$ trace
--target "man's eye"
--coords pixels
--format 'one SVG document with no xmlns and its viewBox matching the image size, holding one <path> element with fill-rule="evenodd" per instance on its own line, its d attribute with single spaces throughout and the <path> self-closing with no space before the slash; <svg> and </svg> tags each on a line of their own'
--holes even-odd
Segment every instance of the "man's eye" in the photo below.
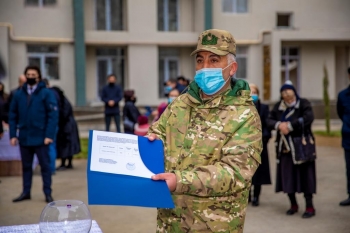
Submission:
<svg viewBox="0 0 350 233">
<path fill-rule="evenodd" d="M 218 62 L 218 60 L 216 59 L 212 59 L 211 62 L 214 63 Z"/>
<path fill-rule="evenodd" d="M 197 60 L 197 63 L 202 63 L 202 60 Z"/>
</svg>

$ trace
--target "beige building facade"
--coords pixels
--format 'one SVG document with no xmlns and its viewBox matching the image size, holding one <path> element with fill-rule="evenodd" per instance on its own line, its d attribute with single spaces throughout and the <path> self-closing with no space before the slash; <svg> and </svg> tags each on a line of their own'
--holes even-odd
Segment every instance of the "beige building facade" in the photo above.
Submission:
<svg viewBox="0 0 350 233">
<path fill-rule="evenodd" d="M 0 0 L 0 54 L 8 74 L 3 81 L 8 91 L 17 86 L 17 78 L 28 64 L 36 64 L 40 66 L 45 77 L 49 78 L 52 85 L 61 86 L 72 103 L 77 105 L 77 96 L 85 98 L 85 105 L 92 106 L 101 105 L 99 94 L 108 74 L 115 73 L 123 89 L 134 89 L 138 98 L 138 104 L 155 106 L 164 100 L 163 83 L 171 77 L 184 76 L 192 80 L 195 73 L 194 58 L 189 56 L 196 44 L 199 33 L 206 28 L 218 28 L 230 31 L 236 39 L 238 48 L 237 59 L 239 67 L 237 78 L 243 78 L 258 85 L 261 90 L 261 98 L 268 103 L 279 100 L 279 89 L 285 80 L 291 80 L 297 88 L 301 96 L 311 99 L 322 99 L 322 90 L 323 67 L 326 66 L 329 77 L 329 93 L 332 100 L 336 99 L 339 91 L 348 85 L 348 78 L 346 70 L 350 65 L 350 19 L 349 15 L 350 1 L 342 0 L 206 0 L 82 0 L 83 19 L 80 25 L 84 26 L 85 54 L 84 66 L 78 66 L 75 58 L 75 24 L 73 0 Z M 85 76 L 83 80 L 76 77 L 76 69 L 85 69 Z M 85 85 L 85 91 L 76 87 L 80 81 Z"/>
</svg>

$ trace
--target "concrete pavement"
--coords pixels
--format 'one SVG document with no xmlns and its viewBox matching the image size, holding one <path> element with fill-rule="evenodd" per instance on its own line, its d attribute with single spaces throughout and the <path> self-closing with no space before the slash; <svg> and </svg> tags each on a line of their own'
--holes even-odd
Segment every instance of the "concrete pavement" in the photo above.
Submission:
<svg viewBox="0 0 350 233">
<path fill-rule="evenodd" d="M 297 196 L 300 208 L 300 212 L 292 216 L 286 216 L 285 211 L 289 208 L 288 197 L 284 194 L 274 192 L 274 185 L 263 186 L 259 207 L 248 206 L 244 233 L 256 233 L 260 232 L 267 233 L 324 233 L 328 232 L 337 233 L 350 233 L 350 207 L 341 207 L 337 204 L 346 197 L 345 170 L 343 151 L 340 147 L 332 147 L 318 146 L 317 172 L 318 192 L 314 199 L 316 211 L 316 217 L 309 219 L 302 219 L 301 216 L 304 210 L 304 200 L 301 194 Z M 32 224 L 38 222 L 42 210 L 46 205 L 42 191 L 42 183 L 40 175 L 36 172 L 33 179 L 32 200 L 18 203 L 12 203 L 12 199 L 20 194 L 22 185 L 21 177 L 0 177 L 0 225 L 9 225 Z M 97 221 L 104 233 L 146 233 L 155 232 L 156 226 L 156 210 L 147 208 L 112 206 L 89 206 L 92 216 Z M 53 199 L 78 199 L 87 202 L 86 175 L 86 160 L 74 160 L 74 169 L 58 172 L 53 177 Z M 270 153 L 270 163 L 273 182 L 275 175 L 275 158 L 272 140 L 269 145 Z"/>
</svg>

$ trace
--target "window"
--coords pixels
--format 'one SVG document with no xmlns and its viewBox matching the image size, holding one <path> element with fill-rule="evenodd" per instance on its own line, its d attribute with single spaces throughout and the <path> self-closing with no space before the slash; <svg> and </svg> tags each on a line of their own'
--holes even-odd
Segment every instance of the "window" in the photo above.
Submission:
<svg viewBox="0 0 350 233">
<path fill-rule="evenodd" d="M 300 65 L 299 52 L 299 48 L 297 47 L 292 47 L 284 46 L 283 48 L 282 46 L 281 57 L 281 84 L 286 83 L 284 82 L 288 80 L 292 81 L 293 84 L 296 88 L 298 92 L 299 89 L 299 79 Z"/>
<path fill-rule="evenodd" d="M 43 78 L 52 79 L 59 79 L 59 61 L 58 46 L 46 45 L 27 45 L 27 49 L 28 63 L 30 65 L 34 65 L 39 67 L 41 71 L 42 75 Z"/>
<path fill-rule="evenodd" d="M 224 12 L 229 13 L 247 13 L 248 11 L 248 0 L 222 0 L 223 13 Z"/>
<path fill-rule="evenodd" d="M 108 31 L 115 30 L 124 30 L 124 13 L 125 11 L 123 9 L 124 5 L 124 1 L 122 0 L 95 0 L 96 18 L 96 29 L 99 30 L 104 30 Z"/>
<path fill-rule="evenodd" d="M 178 31 L 178 0 L 158 0 L 158 30 L 161 31 Z"/>
<path fill-rule="evenodd" d="M 174 48 L 159 48 L 159 96 L 161 97 L 165 97 L 164 88 L 164 83 L 170 79 L 171 78 L 177 78 L 179 75 L 179 54 L 178 49 Z"/>
<path fill-rule="evenodd" d="M 124 85 L 124 77 L 125 73 L 124 64 L 124 60 L 125 48 L 99 48 L 96 50 L 97 62 L 97 90 L 98 96 L 100 96 L 102 89 L 107 83 L 107 75 L 112 74 L 116 74 L 116 81 L 123 89 Z"/>
<path fill-rule="evenodd" d="M 292 14 L 290 13 L 277 13 L 277 27 L 290 27 L 292 26 L 291 23 Z"/>
<path fill-rule="evenodd" d="M 247 77 L 247 53 L 248 47 L 243 46 L 241 47 L 237 47 L 236 50 L 236 60 L 238 64 L 238 69 L 235 75 L 235 78 L 244 79 L 248 78 Z"/>
<path fill-rule="evenodd" d="M 25 0 L 25 5 L 28 6 L 36 6 L 40 7 L 51 6 L 56 4 L 56 0 Z"/>
</svg>

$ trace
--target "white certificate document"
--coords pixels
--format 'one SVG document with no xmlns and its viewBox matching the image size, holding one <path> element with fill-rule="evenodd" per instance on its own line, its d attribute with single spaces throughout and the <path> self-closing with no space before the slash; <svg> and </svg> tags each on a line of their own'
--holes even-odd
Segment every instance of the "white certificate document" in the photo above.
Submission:
<svg viewBox="0 0 350 233">
<path fill-rule="evenodd" d="M 138 136 L 127 134 L 116 133 L 101 131 L 93 131 L 93 133 L 91 148 L 91 159 L 90 170 L 92 171 L 125 175 L 147 178 L 151 178 L 152 175 L 154 175 L 144 164 L 139 153 Z"/>
</svg>

